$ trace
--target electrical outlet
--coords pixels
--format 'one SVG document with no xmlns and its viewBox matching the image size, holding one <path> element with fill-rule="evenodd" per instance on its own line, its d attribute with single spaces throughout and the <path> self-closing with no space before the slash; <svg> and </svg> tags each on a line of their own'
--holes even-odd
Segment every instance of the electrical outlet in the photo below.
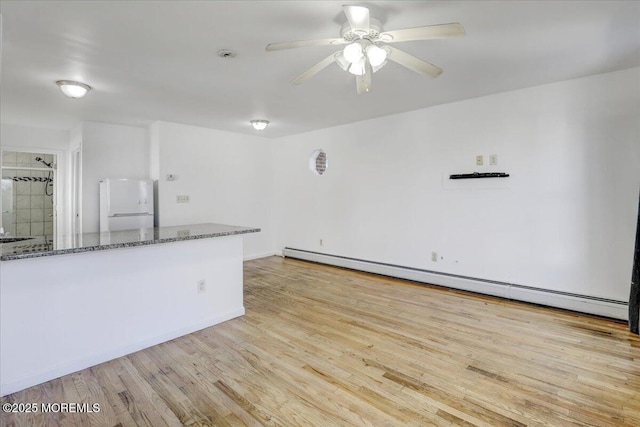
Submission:
<svg viewBox="0 0 640 427">
<path fill-rule="evenodd" d="M 481 155 L 477 155 L 476 158 L 476 165 L 478 166 L 482 166 L 483 164 L 483 156 Z"/>
<path fill-rule="evenodd" d="M 176 202 L 179 203 L 189 203 L 189 195 L 180 195 L 176 196 Z"/>
<path fill-rule="evenodd" d="M 493 154 L 491 155 L 490 156 L 490 165 L 497 165 L 498 161 L 498 157 L 497 154 Z"/>
<path fill-rule="evenodd" d="M 438 260 L 438 256 L 437 252 L 432 252 L 431 257 L 431 261 L 433 262 L 437 262 Z"/>
<path fill-rule="evenodd" d="M 197 282 L 197 287 L 198 293 L 202 293 L 206 292 L 206 281 L 203 279 L 202 279 Z"/>
<path fill-rule="evenodd" d="M 185 238 L 190 236 L 190 231 L 188 230 L 178 230 L 177 233 L 177 237 L 180 238 Z"/>
<path fill-rule="evenodd" d="M 167 174 L 166 179 L 168 181 L 175 181 L 177 178 L 175 174 Z"/>
<path fill-rule="evenodd" d="M 323 246 L 323 239 L 320 239 L 319 241 L 319 245 L 322 246 Z"/>
</svg>

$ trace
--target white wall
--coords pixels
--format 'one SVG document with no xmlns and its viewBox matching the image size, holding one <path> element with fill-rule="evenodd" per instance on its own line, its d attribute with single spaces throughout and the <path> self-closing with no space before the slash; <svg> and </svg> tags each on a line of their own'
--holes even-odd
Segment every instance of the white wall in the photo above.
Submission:
<svg viewBox="0 0 640 427">
<path fill-rule="evenodd" d="M 159 226 L 204 223 L 219 223 L 262 228 L 261 232 L 244 237 L 244 257 L 249 258 L 273 254 L 274 248 L 271 221 L 271 211 L 273 204 L 273 166 L 271 162 L 271 149 L 273 141 L 263 138 L 165 122 L 155 122 L 150 129 L 151 141 L 150 151 L 159 157 L 157 162 L 152 160 L 154 174 L 158 176 Z M 176 203 L 177 195 L 189 195 L 190 203 Z M 176 174 L 176 181 L 166 181 L 167 174 Z"/>
<path fill-rule="evenodd" d="M 628 300 L 640 170 L 640 68 L 628 70 L 473 99 L 278 139 L 274 146 L 275 202 L 274 223 L 278 251 L 285 246 L 406 266 L 623 301 Z M 448 174 L 477 171 L 504 171 L 511 174 L 510 179 L 449 181 Z M 328 153 L 329 168 L 323 177 L 312 175 L 307 168 L 308 156 L 319 147 Z M 498 166 L 486 166 L 490 154 L 498 154 Z M 485 167 L 475 167 L 475 155 L 484 155 Z M 432 251 L 443 259 L 431 261 Z"/>
<path fill-rule="evenodd" d="M 0 127 L 0 139 L 3 149 L 7 146 L 25 148 L 35 150 L 69 150 L 70 131 L 36 128 L 3 123 Z"/>
<path fill-rule="evenodd" d="M 149 166 L 149 153 L 147 129 L 143 128 L 91 122 L 83 122 L 82 127 L 82 208 L 82 232 L 99 232 L 99 181 L 108 178 L 148 179 L 150 175 Z"/>
</svg>

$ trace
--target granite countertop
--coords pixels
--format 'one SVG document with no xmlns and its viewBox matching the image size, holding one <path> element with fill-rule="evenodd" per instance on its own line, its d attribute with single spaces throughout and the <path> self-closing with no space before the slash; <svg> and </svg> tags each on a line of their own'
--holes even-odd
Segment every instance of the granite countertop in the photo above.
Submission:
<svg viewBox="0 0 640 427">
<path fill-rule="evenodd" d="M 220 224 L 209 223 L 201 224 L 176 226 L 94 233 L 87 233 L 65 236 L 54 242 L 51 236 L 41 236 L 17 242 L 7 243 L 0 243 L 0 261 L 5 261 L 95 251 L 150 245 L 189 240 L 221 237 L 225 236 L 261 232 L 259 228 L 244 227 Z"/>
</svg>

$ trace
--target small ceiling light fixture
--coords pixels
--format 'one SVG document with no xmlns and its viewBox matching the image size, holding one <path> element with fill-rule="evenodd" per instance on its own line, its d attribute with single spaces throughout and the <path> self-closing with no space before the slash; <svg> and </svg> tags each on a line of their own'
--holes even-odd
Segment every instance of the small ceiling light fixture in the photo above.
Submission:
<svg viewBox="0 0 640 427">
<path fill-rule="evenodd" d="M 85 96 L 92 88 L 88 85 L 80 82 L 67 80 L 60 80 L 55 82 L 60 88 L 63 93 L 68 97 L 77 99 Z"/>
<path fill-rule="evenodd" d="M 260 131 L 264 130 L 270 122 L 267 120 L 251 120 L 250 122 L 254 129 Z"/>
</svg>

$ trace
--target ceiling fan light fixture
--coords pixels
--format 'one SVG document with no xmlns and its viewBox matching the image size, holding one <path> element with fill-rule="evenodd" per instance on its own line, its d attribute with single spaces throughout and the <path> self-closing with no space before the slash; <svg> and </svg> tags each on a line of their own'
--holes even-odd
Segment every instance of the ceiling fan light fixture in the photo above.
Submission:
<svg viewBox="0 0 640 427">
<path fill-rule="evenodd" d="M 92 88 L 88 85 L 80 82 L 67 80 L 60 80 L 55 82 L 60 88 L 63 93 L 67 96 L 71 98 L 78 99 L 84 97 Z"/>
<path fill-rule="evenodd" d="M 334 56 L 335 61 L 342 70 L 347 71 L 350 65 L 350 63 L 344 56 L 343 52 L 339 50 Z"/>
<path fill-rule="evenodd" d="M 364 75 L 366 71 L 365 66 L 365 58 L 363 57 L 357 62 L 351 64 L 348 71 L 352 74 L 359 76 Z"/>
<path fill-rule="evenodd" d="M 363 53 L 361 43 L 355 42 L 346 46 L 343 51 L 344 56 L 347 61 L 353 64 L 359 62 L 363 57 Z"/>
<path fill-rule="evenodd" d="M 384 61 L 384 62 L 376 66 L 372 66 L 372 72 L 374 73 L 381 69 L 382 68 L 387 64 L 387 60 Z"/>
<path fill-rule="evenodd" d="M 251 120 L 250 122 L 254 129 L 260 131 L 264 130 L 270 122 L 267 120 Z"/>
<path fill-rule="evenodd" d="M 386 61 L 387 53 L 385 50 L 373 44 L 366 47 L 366 53 L 370 63 L 372 67 L 377 67 L 381 65 Z"/>
</svg>

